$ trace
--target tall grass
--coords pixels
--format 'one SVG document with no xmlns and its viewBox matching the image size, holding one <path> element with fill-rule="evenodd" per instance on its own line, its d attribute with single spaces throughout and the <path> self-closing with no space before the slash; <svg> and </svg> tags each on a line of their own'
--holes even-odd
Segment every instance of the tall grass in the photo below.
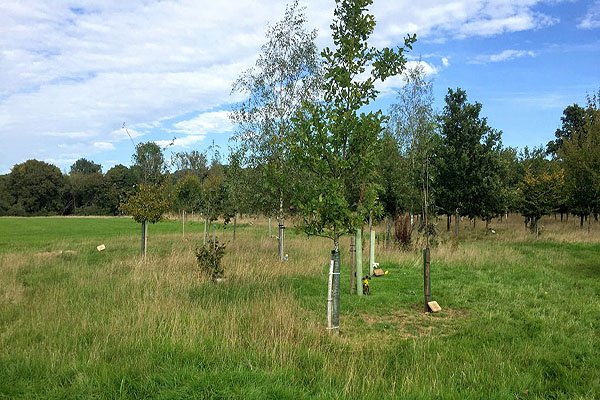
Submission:
<svg viewBox="0 0 600 400">
<path fill-rule="evenodd" d="M 325 239 L 305 237 L 288 228 L 286 239 L 289 262 L 277 262 L 277 240 L 267 237 L 266 221 L 242 220 L 234 243 L 231 228 L 219 226 L 218 239 L 228 245 L 224 260 L 226 281 L 217 285 L 198 272 L 193 250 L 202 239 L 202 223 L 190 222 L 183 239 L 176 220 L 150 227 L 149 259 L 139 258 L 138 226 L 131 220 L 113 219 L 64 219 L 0 219 L 0 233 L 14 233 L 0 240 L 0 397 L 13 398 L 438 398 L 458 399 L 471 398 L 569 398 L 595 399 L 600 391 L 600 305 L 600 231 L 595 224 L 590 235 L 575 223 L 563 224 L 546 218 L 540 241 L 526 232 L 521 219 L 512 215 L 508 222 L 492 224 L 496 234 L 486 233 L 482 222 L 474 228 L 463 223 L 458 241 L 442 231 L 441 244 L 432 251 L 432 294 L 444 310 L 438 314 L 423 314 L 421 250 L 402 251 L 379 244 L 376 258 L 390 274 L 372 281 L 372 296 L 349 296 L 348 240 L 342 240 L 343 264 L 341 333 L 335 337 L 325 331 L 326 271 L 332 243 Z M 108 249 L 102 253 L 94 249 L 101 241 Z"/>
</svg>

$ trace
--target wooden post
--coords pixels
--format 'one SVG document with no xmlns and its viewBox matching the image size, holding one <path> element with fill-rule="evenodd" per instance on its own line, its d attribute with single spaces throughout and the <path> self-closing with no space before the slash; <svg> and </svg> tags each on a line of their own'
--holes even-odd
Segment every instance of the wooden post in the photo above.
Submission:
<svg viewBox="0 0 600 400">
<path fill-rule="evenodd" d="M 237 216 L 237 212 L 234 216 L 233 229 L 233 241 L 237 240 L 236 239 L 236 232 Z"/>
<path fill-rule="evenodd" d="M 208 219 L 209 218 L 205 217 L 204 226 L 203 243 L 203 245 L 206 245 L 207 231 Z"/>
<path fill-rule="evenodd" d="M 362 227 L 357 229 L 356 236 L 356 289 L 359 296 L 363 296 L 362 283 L 362 272 L 363 274 L 362 267 Z"/>
<path fill-rule="evenodd" d="M 182 213 L 182 236 L 185 237 L 185 210 L 183 210 Z"/>
<path fill-rule="evenodd" d="M 425 312 L 429 311 L 428 304 L 431 300 L 430 272 L 430 250 L 428 247 L 423 251 L 424 267 L 424 286 L 425 308 Z"/>
<path fill-rule="evenodd" d="M 375 230 L 371 229 L 370 232 L 370 237 L 369 244 L 370 242 L 369 262 L 369 275 L 373 275 L 374 264 L 375 260 Z"/>
<path fill-rule="evenodd" d="M 354 235 L 350 237 L 350 293 L 351 295 L 355 292 L 356 286 L 355 288 L 356 269 L 355 271 L 356 259 L 356 236 Z"/>
<path fill-rule="evenodd" d="M 143 221 L 142 224 L 142 229 L 141 248 L 141 254 L 145 259 L 146 255 L 146 221 Z"/>
</svg>

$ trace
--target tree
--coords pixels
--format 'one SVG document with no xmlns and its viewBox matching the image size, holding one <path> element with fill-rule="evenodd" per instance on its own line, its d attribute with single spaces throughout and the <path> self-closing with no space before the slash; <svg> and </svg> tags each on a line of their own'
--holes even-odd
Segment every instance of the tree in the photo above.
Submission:
<svg viewBox="0 0 600 400">
<path fill-rule="evenodd" d="M 263 46 L 255 67 L 244 72 L 233 85 L 233 91 L 249 95 L 230 115 L 233 122 L 239 125 L 236 139 L 252 165 L 256 166 L 261 165 L 265 175 L 266 186 L 277 200 L 278 216 L 280 225 L 279 260 L 284 258 L 283 238 L 284 216 L 284 206 L 289 193 L 290 170 L 293 166 L 288 163 L 285 155 L 287 138 L 291 132 L 291 117 L 300 109 L 302 101 L 315 101 L 319 98 L 320 68 L 315 42 L 316 30 L 308 32 L 305 28 L 306 19 L 303 8 L 298 7 L 298 0 L 295 0 L 291 6 L 287 7 L 283 19 L 267 30 L 266 36 L 267 41 Z"/>
<path fill-rule="evenodd" d="M 10 210 L 14 203 L 14 199 L 9 191 L 9 175 L 8 174 L 4 175 L 0 175 L 0 216 L 8 215 L 9 210 Z"/>
<path fill-rule="evenodd" d="M 120 210 L 120 205 L 131 193 L 134 189 L 136 181 L 135 172 L 123 165 L 119 164 L 108 170 L 104 177 L 103 207 L 110 213 L 116 216 Z"/>
<path fill-rule="evenodd" d="M 564 110 L 561 118 L 562 126 L 556 130 L 555 135 L 556 139 L 547 143 L 546 154 L 550 155 L 557 156 L 565 140 L 578 140 L 584 134 L 585 124 L 585 118 L 586 110 L 577 104 L 572 104 L 574 105 L 567 106 Z"/>
<path fill-rule="evenodd" d="M 202 185 L 199 179 L 196 175 L 189 174 L 178 182 L 175 188 L 175 196 L 174 207 L 182 212 L 182 220 L 183 234 L 185 231 L 185 212 L 201 209 L 202 205 Z"/>
<path fill-rule="evenodd" d="M 101 165 L 95 163 L 84 158 L 81 158 L 74 163 L 70 169 L 69 181 L 71 190 L 73 213 L 86 215 L 95 214 L 104 214 L 107 210 L 102 210 L 101 206 L 104 187 Z"/>
<path fill-rule="evenodd" d="M 380 208 L 377 202 L 379 187 L 375 168 L 379 137 L 385 118 L 380 111 L 364 113 L 360 110 L 378 96 L 374 83 L 400 73 L 405 67 L 404 48 L 379 50 L 368 46 L 367 40 L 373 31 L 376 19 L 366 11 L 372 0 L 337 0 L 331 27 L 335 50 L 327 48 L 321 53 L 324 60 L 324 100 L 320 102 L 305 102 L 302 111 L 296 114 L 295 125 L 288 147 L 291 161 L 297 166 L 300 177 L 289 179 L 298 185 L 294 191 L 294 201 L 301 217 L 301 226 L 307 234 L 325 236 L 333 240 L 332 300 L 328 323 L 330 329 L 338 328 L 339 323 L 339 239 L 342 234 L 351 232 L 362 226 L 365 218 L 371 212 L 377 212 Z M 404 40 L 405 47 L 410 48 L 416 37 L 411 35 Z"/>
<path fill-rule="evenodd" d="M 565 187 L 568 198 L 569 208 L 576 214 L 581 216 L 582 225 L 584 215 L 588 215 L 588 233 L 590 229 L 592 213 L 600 211 L 600 91 L 598 96 L 588 97 L 588 107 L 585 111 L 582 125 L 570 136 L 564 136 L 562 145 L 558 152 L 560 159 L 562 159 L 565 173 Z"/>
<path fill-rule="evenodd" d="M 531 227 L 538 238 L 539 234 L 538 222 L 541 217 L 549 214 L 556 210 L 561 191 L 561 187 L 564 183 L 564 172 L 561 168 L 551 172 L 547 171 L 543 171 L 539 173 L 534 173 L 532 168 L 528 166 L 525 171 L 524 178 L 520 185 L 521 209 L 521 214 L 532 221 Z"/>
<path fill-rule="evenodd" d="M 440 119 L 442 126 L 441 132 L 442 142 L 436 158 L 437 166 L 437 175 L 438 205 L 448 215 L 455 214 L 455 235 L 459 233 L 459 216 L 468 216 L 473 218 L 485 214 L 489 217 L 490 213 L 500 212 L 496 208 L 498 201 L 490 197 L 497 195 L 498 180 L 494 173 L 500 167 L 496 164 L 500 161 L 492 154 L 500 150 L 500 139 L 501 133 L 490 128 L 487 124 L 486 119 L 479 116 L 482 107 L 480 103 L 471 104 L 467 102 L 467 93 L 459 88 L 455 91 L 449 89 L 445 99 L 446 104 Z M 489 210 L 482 210 L 482 199 L 487 199 Z"/>
<path fill-rule="evenodd" d="M 432 157 L 437 143 L 437 125 L 436 116 L 433 109 L 433 88 L 432 81 L 426 79 L 423 65 L 417 65 L 416 67 L 408 69 L 403 76 L 405 84 L 398 92 L 398 102 L 390 106 L 390 117 L 389 126 L 393 133 L 400 152 L 405 162 L 403 172 L 396 179 L 406 182 L 396 189 L 401 190 L 406 200 L 401 211 L 408 211 L 412 214 L 421 214 L 424 220 L 428 220 L 428 211 L 434 203 L 432 194 L 429 189 L 433 175 L 430 170 Z M 423 231 L 427 233 L 431 231 L 426 222 Z"/>
<path fill-rule="evenodd" d="M 136 151 L 132 157 L 134 164 L 132 167 L 138 177 L 138 181 L 146 185 L 151 184 L 158 185 L 162 183 L 163 175 L 166 170 L 165 162 L 162 149 L 155 142 L 148 142 L 144 143 L 141 143 L 136 146 Z"/>
<path fill-rule="evenodd" d="M 147 247 L 147 221 L 153 224 L 162 220 L 164 215 L 169 209 L 169 201 L 165 195 L 165 190 L 164 186 L 140 184 L 136 186 L 136 192 L 130 196 L 125 202 L 121 204 L 121 209 L 124 214 L 132 216 L 135 221 L 142 224 L 142 233 L 141 252 L 144 258 L 146 257 Z"/>
<path fill-rule="evenodd" d="M 101 173 L 102 172 L 102 168 L 100 164 L 97 164 L 84 158 L 79 158 L 70 168 L 70 176 L 77 173 L 86 174 Z"/>
<path fill-rule="evenodd" d="M 202 212 L 205 219 L 204 236 L 203 242 L 205 245 L 206 241 L 207 229 L 211 222 L 217 220 L 217 218 L 223 214 L 226 197 L 225 176 L 224 169 L 220 162 L 215 158 L 212 162 L 206 178 L 202 183 Z"/>
<path fill-rule="evenodd" d="M 40 161 L 32 159 L 20 164 L 16 164 L 10 172 L 8 180 L 8 189 L 10 196 L 14 199 L 14 203 L 8 213 L 12 215 L 51 215 L 62 214 L 66 211 L 65 202 L 68 192 L 67 179 L 56 166 Z"/>
<path fill-rule="evenodd" d="M 188 152 L 181 152 L 175 153 L 172 157 L 172 164 L 175 165 L 176 170 L 174 176 L 176 181 L 190 174 L 195 175 L 201 182 L 205 178 L 208 172 L 207 160 L 205 154 L 199 152 L 195 150 Z"/>
</svg>

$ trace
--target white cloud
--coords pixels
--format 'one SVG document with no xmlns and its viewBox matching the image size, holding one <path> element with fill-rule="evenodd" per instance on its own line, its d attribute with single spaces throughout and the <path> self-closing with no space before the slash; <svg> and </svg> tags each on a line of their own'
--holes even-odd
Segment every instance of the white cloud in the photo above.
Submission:
<svg viewBox="0 0 600 400">
<path fill-rule="evenodd" d="M 496 54 L 485 55 L 481 55 L 472 60 L 471 59 L 471 63 L 480 64 L 499 62 L 506 61 L 527 56 L 534 57 L 535 53 L 532 51 L 520 50 L 508 49 Z"/>
<path fill-rule="evenodd" d="M 594 29 L 600 27 L 600 1 L 595 1 L 589 8 L 586 14 L 579 24 L 578 23 L 578 28 L 583 29 Z"/>
<path fill-rule="evenodd" d="M 225 111 L 217 111 L 215 112 L 209 112 L 201 114 L 191 119 L 178 122 L 173 124 L 174 132 L 178 132 L 190 135 L 205 135 L 209 133 L 222 133 L 231 131 L 233 127 L 229 118 L 229 112 Z"/>
<path fill-rule="evenodd" d="M 449 59 L 446 57 L 442 57 L 442 63 L 444 67 L 449 67 L 450 65 Z"/>
<path fill-rule="evenodd" d="M 174 131 L 187 136 L 177 139 L 180 146 L 190 146 L 201 141 L 206 134 L 229 131 L 228 122 L 214 109 L 225 109 L 240 98 L 230 95 L 231 84 L 243 70 L 253 65 L 262 44 L 267 24 L 281 19 L 286 3 L 274 0 L 226 0 L 215 2 L 193 0 L 132 2 L 115 0 L 78 2 L 77 8 L 70 8 L 69 4 L 45 0 L 35 1 L 5 0 L 0 3 L 0 137 L 10 143 L 0 164 L 0 170 L 30 157 L 45 157 L 47 152 L 58 160 L 67 159 L 58 146 L 67 139 L 76 141 L 83 155 L 114 151 L 109 146 L 99 149 L 94 143 L 114 143 L 129 138 L 120 128 L 124 120 L 135 138 L 161 131 L 168 140 Z M 534 10 L 543 0 L 433 0 L 417 4 L 408 0 L 376 1 L 371 10 L 378 20 L 373 39 L 373 45 L 396 45 L 406 33 L 413 32 L 428 41 L 490 35 L 538 28 L 554 23 L 555 19 Z M 309 24 L 319 27 L 319 47 L 331 44 L 329 28 L 335 4 L 333 0 L 305 0 Z M 382 92 L 401 85 L 401 78 L 393 78 L 380 85 Z M 199 113 L 198 117 L 172 125 L 168 122 Z M 427 64 L 428 73 L 435 74 L 438 70 L 431 64 Z"/>
<path fill-rule="evenodd" d="M 108 142 L 96 142 L 93 144 L 94 148 L 101 150 L 114 150 L 115 148 L 113 144 Z"/>
</svg>

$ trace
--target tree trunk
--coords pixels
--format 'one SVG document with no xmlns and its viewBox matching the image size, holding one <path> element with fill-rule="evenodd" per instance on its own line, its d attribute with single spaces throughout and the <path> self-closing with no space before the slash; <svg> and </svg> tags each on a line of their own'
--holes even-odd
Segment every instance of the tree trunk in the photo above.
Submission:
<svg viewBox="0 0 600 400">
<path fill-rule="evenodd" d="M 237 240 L 236 239 L 236 233 L 237 217 L 237 212 L 234 216 L 233 227 L 233 241 Z"/>
<path fill-rule="evenodd" d="M 525 225 L 525 229 L 527 233 L 528 227 L 528 222 L 529 218 L 527 217 L 526 216 L 524 221 Z"/>
<path fill-rule="evenodd" d="M 537 218 L 535 218 L 535 226 L 536 240 L 539 239 L 539 232 L 538 223 L 539 219 Z"/>
<path fill-rule="evenodd" d="M 490 223 L 489 219 L 486 219 L 485 223 L 486 221 L 485 231 L 486 229 L 486 233 L 487 232 L 489 228 L 489 223 Z"/>
<path fill-rule="evenodd" d="M 203 245 L 206 245 L 207 232 L 208 218 L 205 218 L 204 225 L 203 241 Z"/>
<path fill-rule="evenodd" d="M 561 212 L 560 215 L 561 219 L 560 217 L 561 224 L 563 221 L 563 212 Z"/>
<path fill-rule="evenodd" d="M 146 258 L 146 246 L 147 242 L 146 240 L 147 232 L 146 225 L 146 221 L 143 221 L 142 224 L 141 228 L 142 228 L 141 247 L 141 253 L 142 257 Z"/>
<path fill-rule="evenodd" d="M 475 231 L 476 225 L 476 219 L 474 216 L 473 221 L 473 228 Z"/>
<path fill-rule="evenodd" d="M 590 211 L 588 219 L 588 222 L 587 231 L 589 235 L 591 231 L 591 226 L 592 212 Z"/>
<path fill-rule="evenodd" d="M 451 228 L 451 215 L 447 214 L 447 231 L 450 232 Z"/>
<path fill-rule="evenodd" d="M 580 215 L 580 227 L 583 227 L 584 223 L 584 215 L 582 215 L 584 214 Z"/>
<path fill-rule="evenodd" d="M 387 219 L 387 226 L 386 243 L 386 247 L 389 248 L 391 243 L 391 230 L 392 224 L 391 217 L 388 216 Z"/>
<path fill-rule="evenodd" d="M 183 210 L 182 213 L 182 236 L 185 237 L 185 210 Z"/>
<path fill-rule="evenodd" d="M 460 220 L 458 209 L 456 210 L 455 219 L 455 236 L 458 237 L 459 233 L 459 218 Z"/>
</svg>

